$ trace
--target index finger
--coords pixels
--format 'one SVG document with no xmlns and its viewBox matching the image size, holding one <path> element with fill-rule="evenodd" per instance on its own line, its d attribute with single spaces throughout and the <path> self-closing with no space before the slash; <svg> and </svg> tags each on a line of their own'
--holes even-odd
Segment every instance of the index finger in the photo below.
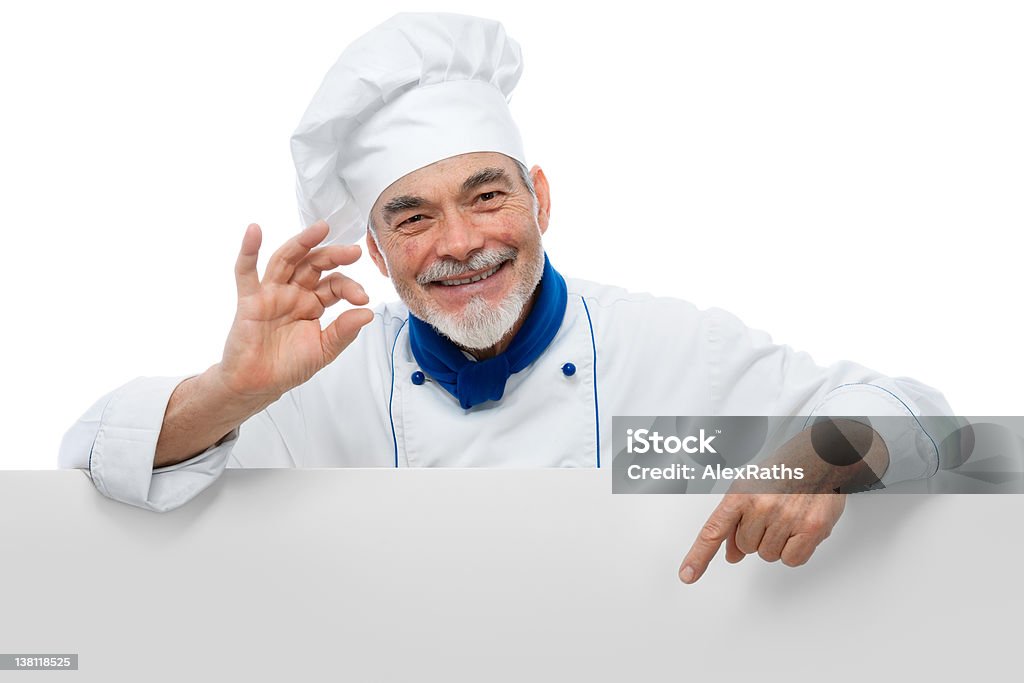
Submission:
<svg viewBox="0 0 1024 683">
<path fill-rule="evenodd" d="M 264 278 L 265 281 L 281 284 L 287 284 L 301 260 L 326 237 L 329 231 L 329 225 L 322 219 L 312 224 L 297 235 L 283 244 L 269 259 Z"/>
<path fill-rule="evenodd" d="M 682 563 L 679 572 L 680 580 L 688 584 L 695 582 L 702 576 L 711 560 L 717 553 L 722 544 L 733 532 L 742 516 L 742 506 L 734 496 L 726 495 L 713 512 L 701 530 Z"/>
<path fill-rule="evenodd" d="M 357 243 L 349 245 L 331 245 L 314 249 L 297 265 L 290 281 L 306 288 L 313 288 L 320 279 L 322 273 L 344 265 L 350 265 L 358 260 L 361 255 L 361 249 Z"/>
</svg>

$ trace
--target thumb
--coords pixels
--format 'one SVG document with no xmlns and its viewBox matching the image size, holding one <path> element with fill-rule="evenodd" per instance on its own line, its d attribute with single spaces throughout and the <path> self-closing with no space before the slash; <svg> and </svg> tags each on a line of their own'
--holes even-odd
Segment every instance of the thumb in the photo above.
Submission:
<svg viewBox="0 0 1024 683">
<path fill-rule="evenodd" d="M 336 359 L 354 340 L 362 328 L 373 320 L 374 315 L 371 310 L 364 308 L 354 308 L 343 313 L 321 332 L 321 341 L 326 365 Z"/>
</svg>

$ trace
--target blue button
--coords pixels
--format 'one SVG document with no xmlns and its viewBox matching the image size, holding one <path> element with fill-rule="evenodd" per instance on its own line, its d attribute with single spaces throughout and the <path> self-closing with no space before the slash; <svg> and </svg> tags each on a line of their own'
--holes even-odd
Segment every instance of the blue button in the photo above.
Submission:
<svg viewBox="0 0 1024 683">
<path fill-rule="evenodd" d="M 567 362 L 561 368 L 565 376 L 569 377 L 573 376 L 576 372 L 576 367 L 572 362 Z"/>
<path fill-rule="evenodd" d="M 411 376 L 411 380 L 414 385 L 422 385 L 425 381 L 425 376 L 423 372 L 419 371 L 415 371 Z"/>
</svg>

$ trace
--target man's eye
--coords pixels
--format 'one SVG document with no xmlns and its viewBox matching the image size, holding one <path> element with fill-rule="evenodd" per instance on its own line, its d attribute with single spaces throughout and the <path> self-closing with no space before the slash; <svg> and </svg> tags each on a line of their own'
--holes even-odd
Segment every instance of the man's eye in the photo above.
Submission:
<svg viewBox="0 0 1024 683">
<path fill-rule="evenodd" d="M 420 214 L 417 214 L 406 219 L 398 225 L 403 225 L 418 222 L 424 218 L 424 216 Z"/>
<path fill-rule="evenodd" d="M 486 202 L 490 201 L 498 196 L 499 192 L 497 191 L 489 191 L 479 195 L 479 199 Z"/>
</svg>

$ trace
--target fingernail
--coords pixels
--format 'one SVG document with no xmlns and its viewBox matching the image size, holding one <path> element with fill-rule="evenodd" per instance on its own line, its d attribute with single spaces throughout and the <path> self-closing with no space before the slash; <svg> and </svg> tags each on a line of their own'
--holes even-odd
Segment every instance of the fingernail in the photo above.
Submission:
<svg viewBox="0 0 1024 683">
<path fill-rule="evenodd" d="M 686 566 L 683 570 L 680 575 L 681 580 L 685 583 L 689 584 L 694 580 L 695 574 L 695 569 L 691 566 Z"/>
</svg>

